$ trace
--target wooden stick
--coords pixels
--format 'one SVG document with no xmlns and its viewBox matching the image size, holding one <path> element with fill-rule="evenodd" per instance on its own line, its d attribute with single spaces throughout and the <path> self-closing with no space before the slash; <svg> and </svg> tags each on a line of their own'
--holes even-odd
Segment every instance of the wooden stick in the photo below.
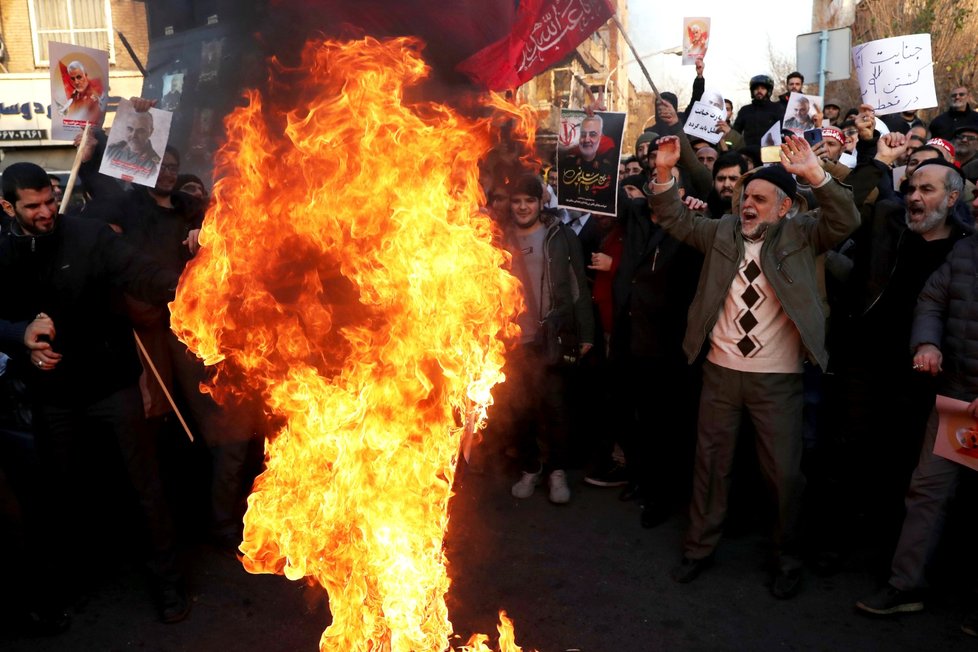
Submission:
<svg viewBox="0 0 978 652">
<path fill-rule="evenodd" d="M 72 166 L 66 188 L 65 188 L 59 209 L 59 214 L 64 214 L 68 206 L 74 187 L 79 169 L 82 162 L 81 159 L 82 153 L 86 145 L 89 131 L 91 123 L 86 123 Z"/>
<path fill-rule="evenodd" d="M 612 18 L 629 47 L 639 66 L 657 98 L 661 95 L 660 94 L 637 50 L 624 28 L 617 15 L 613 14 Z"/>
<path fill-rule="evenodd" d="M 168 390 L 149 354 L 138 335 L 134 329 L 133 334 L 139 349 L 155 377 L 190 441 L 194 443 L 194 438 L 187 424 L 175 402 Z"/>
</svg>

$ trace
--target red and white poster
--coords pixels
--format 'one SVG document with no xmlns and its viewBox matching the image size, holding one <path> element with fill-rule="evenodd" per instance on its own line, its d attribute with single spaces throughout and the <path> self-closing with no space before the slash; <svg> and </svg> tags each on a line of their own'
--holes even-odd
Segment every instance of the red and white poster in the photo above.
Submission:
<svg viewBox="0 0 978 652">
<path fill-rule="evenodd" d="M 49 53 L 51 77 L 52 118 L 52 138 L 56 140 L 72 140 L 88 124 L 100 128 L 104 122 L 109 82 L 109 64 L 107 52 L 65 43 L 49 42 Z"/>
<path fill-rule="evenodd" d="M 686 17 L 683 22 L 683 65 L 694 65 L 697 59 L 703 57 L 707 54 L 711 25 L 711 19 L 707 17 Z"/>
</svg>

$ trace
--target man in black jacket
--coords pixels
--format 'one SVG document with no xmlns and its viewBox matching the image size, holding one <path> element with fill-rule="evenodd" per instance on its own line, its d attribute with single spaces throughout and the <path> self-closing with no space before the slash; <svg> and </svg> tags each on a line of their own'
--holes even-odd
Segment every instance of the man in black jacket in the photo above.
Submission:
<svg viewBox="0 0 978 652">
<path fill-rule="evenodd" d="M 741 108 L 733 125 L 733 129 L 743 135 L 744 145 L 750 147 L 758 147 L 762 137 L 773 124 L 782 120 L 786 108 L 778 101 L 771 101 L 771 95 L 773 91 L 773 80 L 767 75 L 757 75 L 750 80 L 749 88 L 751 93 L 752 99 L 751 103 Z"/>
<path fill-rule="evenodd" d="M 969 102 L 970 96 L 969 88 L 959 85 L 951 90 L 948 110 L 934 118 L 930 125 L 931 136 L 935 138 L 941 138 L 948 141 L 952 140 L 957 129 L 963 126 L 978 126 L 978 112 L 972 109 Z"/>
<path fill-rule="evenodd" d="M 957 242 L 948 258 L 928 280 L 916 305 L 909 348 L 914 352 L 911 370 L 936 378 L 940 394 L 962 402 L 970 416 L 978 417 L 978 364 L 972 352 L 976 341 L 973 325 L 978 317 L 978 295 L 975 288 L 975 279 L 978 274 L 978 237 L 974 236 Z M 934 453 L 935 442 L 939 434 L 939 416 L 936 407 L 931 412 L 919 458 L 906 498 L 907 512 L 891 567 L 889 583 L 878 592 L 857 602 L 856 609 L 876 615 L 888 615 L 922 610 L 927 568 L 934 556 L 941 538 L 947 506 L 964 474 L 970 473 L 965 466 Z M 966 633 L 975 636 L 978 613 L 972 612 L 961 627 Z"/>
<path fill-rule="evenodd" d="M 210 452 L 212 461 L 210 538 L 221 549 L 231 552 L 240 544 L 242 505 L 244 498 L 245 466 L 253 430 L 252 415 L 240 405 L 218 405 L 210 395 L 200 391 L 199 387 L 211 379 L 212 369 L 205 367 L 169 329 L 169 309 L 164 305 L 151 305 L 127 295 L 126 306 L 138 335 L 172 394 L 182 398 Z M 194 197 L 174 190 L 180 164 L 179 152 L 169 145 L 164 152 L 156 185 L 152 188 L 137 186 L 124 193 L 114 180 L 97 174 L 99 152 L 104 146 L 104 136 L 99 134 L 85 155 L 86 163 L 81 167 L 86 186 L 92 188 L 96 217 L 115 226 L 133 247 L 178 277 L 197 250 L 199 232 L 203 217 L 202 204 Z M 147 414 L 153 426 L 162 427 L 161 418 L 172 410 L 157 382 L 150 378 L 145 385 L 150 398 Z M 152 103 L 138 97 L 134 102 L 138 115 Z"/>
<path fill-rule="evenodd" d="M 139 497 L 152 545 L 150 568 L 156 581 L 161 619 L 169 623 L 184 619 L 189 610 L 176 560 L 172 523 L 162 490 L 152 438 L 147 436 L 137 384 L 140 367 L 129 322 L 113 305 L 119 289 L 158 305 L 172 300 L 178 277 L 143 258 L 106 225 L 78 218 L 58 216 L 50 180 L 42 168 L 27 162 L 9 166 L 2 175 L 3 208 L 9 220 L 0 236 L 0 275 L 9 280 L 0 309 L 0 346 L 21 366 L 32 395 L 35 442 L 49 494 L 45 496 L 51 527 L 49 542 L 61 554 L 72 533 L 64 530 L 71 521 L 70 502 L 83 429 L 110 434 L 118 443 L 130 480 Z"/>
<path fill-rule="evenodd" d="M 928 277 L 942 263 L 955 243 L 974 229 L 958 219 L 953 209 L 964 187 L 959 170 L 939 157 L 920 164 L 906 184 L 905 205 L 888 199 L 864 208 L 862 224 L 853 236 L 853 245 L 849 251 L 855 262 L 846 284 L 847 293 L 832 323 L 842 329 L 834 338 L 840 391 L 844 404 L 844 454 L 837 456 L 846 460 L 845 487 L 839 505 L 866 533 L 861 537 L 841 526 L 838 534 L 849 542 L 859 540 L 870 545 L 880 560 L 890 558 L 903 516 L 903 498 L 920 449 L 925 423 L 934 399 L 934 385 L 911 370 L 907 348 L 916 300 Z M 849 178 L 857 198 L 865 187 L 875 187 L 877 176 L 887 173 L 878 167 L 860 164 Z M 887 447 L 877 446 L 880 432 L 887 433 Z"/>
</svg>

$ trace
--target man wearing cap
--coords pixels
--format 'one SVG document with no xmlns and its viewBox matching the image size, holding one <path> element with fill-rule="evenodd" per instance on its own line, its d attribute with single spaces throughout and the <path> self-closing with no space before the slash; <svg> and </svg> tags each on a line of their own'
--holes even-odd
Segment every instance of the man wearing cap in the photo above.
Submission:
<svg viewBox="0 0 978 652">
<path fill-rule="evenodd" d="M 802 448 L 802 370 L 805 357 L 826 368 L 825 316 L 816 281 L 815 257 L 844 240 L 860 221 L 850 191 L 827 175 L 805 139 L 792 135 L 782 147 L 782 164 L 758 169 L 746 180 L 737 213 L 714 220 L 681 205 L 670 171 L 679 159 L 679 145 L 675 138 L 660 138 L 650 202 L 658 223 L 675 238 L 704 253 L 704 265 L 689 313 L 684 350 L 691 364 L 707 349 L 700 406 L 690 528 L 686 535 L 682 563 L 671 574 L 680 584 L 692 581 L 711 564 L 725 519 L 733 458 L 743 410 L 747 410 L 756 428 L 760 465 L 778 505 L 774 540 L 778 557 L 778 571 L 771 590 L 777 598 L 792 598 L 800 589 L 801 567 L 796 536 L 804 479 L 800 467 Z M 798 212 L 794 174 L 811 187 L 821 207 L 819 215 Z"/>
<path fill-rule="evenodd" d="M 749 147 L 759 147 L 762 137 L 772 125 L 782 120 L 786 106 L 778 101 L 771 101 L 771 95 L 773 91 L 773 80 L 767 75 L 757 75 L 750 80 L 749 87 L 752 99 L 751 103 L 740 108 L 732 129 L 743 136 L 744 144 Z"/>
<path fill-rule="evenodd" d="M 644 170 L 648 170 L 648 157 L 650 145 L 658 139 L 659 134 L 649 129 L 645 129 L 639 136 L 636 141 L 635 150 L 635 157 L 638 159 Z"/>
<path fill-rule="evenodd" d="M 938 150 L 946 162 L 953 163 L 956 155 L 956 149 L 950 141 L 939 137 L 932 137 L 926 143 L 926 145 L 931 146 Z"/>
<path fill-rule="evenodd" d="M 954 142 L 955 148 L 955 161 L 962 170 L 964 176 L 970 180 L 975 177 L 975 173 L 978 166 L 978 125 L 970 125 L 960 127 L 955 130 Z"/>
<path fill-rule="evenodd" d="M 841 124 L 841 106 L 833 100 L 828 100 L 825 104 L 823 110 L 823 120 L 827 120 L 830 126 L 835 127 L 839 127 Z"/>
<path fill-rule="evenodd" d="M 930 130 L 933 137 L 942 138 L 946 140 L 952 139 L 957 128 L 964 126 L 978 126 L 978 113 L 972 109 L 969 103 L 970 93 L 966 86 L 957 86 L 951 90 L 948 110 L 934 118 L 930 125 Z"/>
<path fill-rule="evenodd" d="M 903 187 L 904 199 L 882 199 L 863 210 L 863 223 L 853 236 L 851 255 L 854 263 L 838 308 L 833 314 L 833 327 L 838 329 L 833 351 L 842 402 L 841 450 L 836 457 L 846 465 L 839 471 L 843 483 L 835 520 L 852 518 L 851 527 L 836 525 L 842 548 L 858 542 L 881 560 L 890 557 L 903 516 L 903 497 L 917 459 L 928 413 L 934 400 L 933 387 L 911 369 L 908 344 L 915 302 L 927 278 L 943 262 L 955 242 L 974 230 L 953 210 L 965 186 L 959 170 L 939 156 L 921 161 Z M 898 156 L 899 146 L 890 146 L 903 136 L 893 133 L 878 142 L 877 164 L 861 163 L 850 177 L 856 192 L 889 174 L 888 164 Z M 878 446 L 880 433 L 886 433 L 886 446 Z"/>
</svg>

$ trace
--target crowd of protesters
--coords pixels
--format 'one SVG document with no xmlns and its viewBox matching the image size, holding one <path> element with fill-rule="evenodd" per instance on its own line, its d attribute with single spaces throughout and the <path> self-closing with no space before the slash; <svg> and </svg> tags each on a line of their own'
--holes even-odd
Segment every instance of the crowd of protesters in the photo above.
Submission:
<svg viewBox="0 0 978 652">
<path fill-rule="evenodd" d="M 490 415 L 490 441 L 522 466 L 511 495 L 527 500 L 544 481 L 549 501 L 560 505 L 572 500 L 565 470 L 576 453 L 588 485 L 620 488 L 620 499 L 642 501 L 640 525 L 648 529 L 688 513 L 686 536 L 671 578 L 688 584 L 714 564 L 733 484 L 751 486 L 772 532 L 772 594 L 788 600 L 801 590 L 806 565 L 822 575 L 861 567 L 878 575 L 882 589 L 853 603 L 860 612 L 883 616 L 922 609 L 947 519 L 972 524 L 966 500 L 953 500 L 960 484 L 967 490 L 973 471 L 932 453 L 938 426 L 935 397 L 940 394 L 964 401 L 978 418 L 978 375 L 973 358 L 978 346 L 978 235 L 974 235 L 978 214 L 978 117 L 965 86 L 952 89 L 948 109 L 926 125 L 914 111 L 878 117 L 868 104 L 846 111 L 833 100 L 816 109 L 817 137 L 807 139 L 785 130 L 777 164 L 761 163 L 761 137 L 784 119 L 788 94 L 775 98 L 773 79 L 763 74 L 750 80 L 752 102 L 717 124 L 718 144 L 688 138 L 676 95 L 664 91 L 656 102 L 656 119 L 621 159 L 616 215 L 604 216 L 559 206 L 559 160 L 588 161 L 585 144 L 549 165 L 518 155 L 516 143 L 503 144 L 509 156 L 490 158 L 483 175 L 489 215 L 497 222 L 524 290 L 523 334 L 499 400 Z M 693 101 L 704 93 L 703 62 L 698 61 Z M 792 72 L 785 88 L 800 93 L 805 79 Z M 553 355 L 568 340 L 579 346 L 575 354 Z M 961 629 L 976 636 L 974 610 Z"/>
<path fill-rule="evenodd" d="M 784 116 L 788 96 L 774 97 L 774 81 L 763 74 L 750 80 L 752 102 L 718 123 L 716 145 L 687 138 L 676 94 L 663 93 L 656 105 L 656 118 L 621 164 L 617 215 L 598 215 L 559 207 L 557 168 L 528 165 L 518 143 L 506 139 L 484 162 L 486 207 L 523 288 L 525 309 L 490 420 L 489 442 L 520 465 L 512 497 L 529 500 L 541 483 L 555 505 L 573 500 L 567 469 L 584 465 L 586 484 L 620 489 L 620 499 L 642 501 L 640 527 L 652 528 L 688 512 L 688 527 L 672 578 L 691 583 L 715 562 L 733 484 L 758 475 L 765 485 L 752 499 L 772 524 L 772 594 L 786 600 L 802 590 L 804 566 L 827 574 L 862 564 L 885 575 L 881 590 L 856 602 L 857 609 L 879 615 L 920 610 L 947 517 L 961 516 L 952 499 L 970 472 L 932 453 L 938 425 L 934 404 L 937 393 L 964 400 L 978 417 L 978 371 L 970 358 L 978 343 L 978 235 L 978 118 L 963 87 L 952 90 L 949 109 L 927 125 L 913 112 L 878 118 L 866 104 L 846 112 L 833 101 L 816 109 L 821 138 L 814 143 L 787 133 L 776 165 L 761 163 L 760 138 Z M 158 443 L 184 431 L 173 407 L 179 407 L 207 460 L 209 507 L 204 529 L 211 545 L 232 553 L 240 540 L 243 503 L 260 458 L 260 424 L 246 404 L 218 404 L 200 389 L 210 373 L 170 332 L 168 308 L 180 274 L 199 249 L 198 235 L 208 200 L 206 184 L 194 175 L 180 175 L 180 152 L 166 147 L 155 187 L 126 186 L 97 172 L 108 138 L 100 132 L 81 149 L 81 195 L 60 218 L 61 180 L 29 162 L 10 165 L 3 172 L 0 266 L 11 283 L 0 307 L 0 371 L 3 429 L 27 432 L 31 442 L 1 456 L 0 485 L 6 558 L 42 558 L 42 563 L 5 567 L 6 596 L 18 596 L 10 610 L 40 634 L 68 628 L 67 597 L 52 588 L 71 587 L 72 557 L 61 553 L 88 516 L 76 499 L 92 442 L 112 442 L 118 467 L 136 496 L 153 592 L 162 622 L 179 623 L 191 609 L 177 552 L 179 538 Z M 705 93 L 704 65 L 699 61 L 692 100 Z M 793 72 L 785 87 L 798 92 L 805 80 Z M 975 614 L 962 627 L 975 636 Z M 153 103 L 134 98 L 137 112 Z M 573 155 L 590 161 L 584 146 Z"/>
</svg>

